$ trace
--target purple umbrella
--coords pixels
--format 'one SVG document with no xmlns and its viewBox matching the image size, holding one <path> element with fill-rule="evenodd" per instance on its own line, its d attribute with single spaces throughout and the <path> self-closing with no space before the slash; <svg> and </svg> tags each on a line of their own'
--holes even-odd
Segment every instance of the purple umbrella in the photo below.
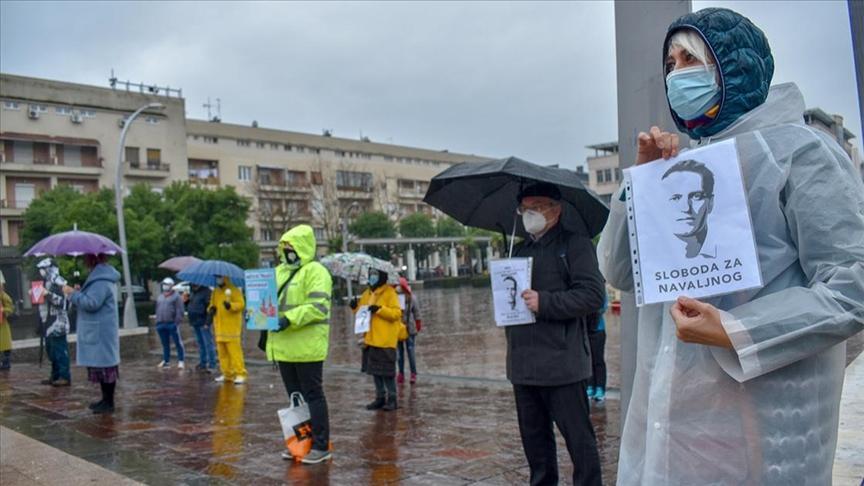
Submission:
<svg viewBox="0 0 864 486">
<path fill-rule="evenodd" d="M 49 236 L 41 240 L 26 252 L 23 256 L 42 256 L 46 255 L 57 256 L 63 255 L 76 256 L 87 254 L 100 254 L 115 255 L 124 252 L 118 245 L 106 237 L 90 232 L 75 230 Z"/>
<path fill-rule="evenodd" d="M 186 268 L 194 264 L 201 263 L 199 262 L 203 261 L 193 256 L 179 256 L 168 259 L 157 266 L 161 268 L 177 272 L 183 271 Z"/>
</svg>

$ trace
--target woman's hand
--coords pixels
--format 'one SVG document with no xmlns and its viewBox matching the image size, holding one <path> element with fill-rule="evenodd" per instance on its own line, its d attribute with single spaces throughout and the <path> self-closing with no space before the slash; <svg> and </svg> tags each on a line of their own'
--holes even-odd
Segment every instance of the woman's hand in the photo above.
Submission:
<svg viewBox="0 0 864 486">
<path fill-rule="evenodd" d="M 722 325 L 719 311 L 713 306 L 695 299 L 681 296 L 669 311 L 677 327 L 676 337 L 684 342 L 714 346 L 731 349 L 733 348 L 731 341 Z"/>
<path fill-rule="evenodd" d="M 660 158 L 667 159 L 678 155 L 679 141 L 679 136 L 673 133 L 661 131 L 657 126 L 652 126 L 648 133 L 644 132 L 640 132 L 637 138 L 637 152 L 636 165 L 640 165 Z"/>
<path fill-rule="evenodd" d="M 67 285 L 64 285 L 62 289 L 63 293 L 67 296 L 74 292 L 75 292 L 76 289 Z"/>
</svg>

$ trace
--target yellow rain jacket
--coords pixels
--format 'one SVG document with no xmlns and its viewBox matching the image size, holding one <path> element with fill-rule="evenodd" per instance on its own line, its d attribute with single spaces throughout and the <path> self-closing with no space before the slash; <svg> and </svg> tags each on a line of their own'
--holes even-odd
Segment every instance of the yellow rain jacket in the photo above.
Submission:
<svg viewBox="0 0 864 486">
<path fill-rule="evenodd" d="M 213 319 L 214 329 L 214 334 L 216 342 L 225 342 L 240 341 L 241 339 L 245 302 L 242 291 L 232 284 L 226 276 L 227 284 L 223 287 L 218 286 L 213 290 L 208 308 L 216 308 L 216 313 Z M 230 310 L 226 309 L 223 304 L 227 300 L 230 304 Z M 227 290 L 230 290 L 230 297 L 225 295 Z"/>
<path fill-rule="evenodd" d="M 268 360 L 290 362 L 314 362 L 323 361 L 327 358 L 330 329 L 330 319 L 332 280 L 329 271 L 315 259 L 316 243 L 312 227 L 305 225 L 298 225 L 283 234 L 278 245 L 278 253 L 281 263 L 276 269 L 276 281 L 278 290 L 279 315 L 289 320 L 289 327 L 281 331 L 269 331 L 266 349 Z M 299 263 L 290 264 L 285 260 L 284 251 L 286 244 L 290 244 L 299 257 Z"/>
<path fill-rule="evenodd" d="M 401 330 L 404 326 L 401 319 L 401 309 L 396 291 L 393 287 L 385 283 L 373 291 L 369 287 L 365 290 L 358 302 L 358 307 L 376 305 L 380 307 L 372 316 L 370 324 L 370 330 L 365 335 L 364 341 L 367 345 L 382 348 L 396 348 Z"/>
</svg>

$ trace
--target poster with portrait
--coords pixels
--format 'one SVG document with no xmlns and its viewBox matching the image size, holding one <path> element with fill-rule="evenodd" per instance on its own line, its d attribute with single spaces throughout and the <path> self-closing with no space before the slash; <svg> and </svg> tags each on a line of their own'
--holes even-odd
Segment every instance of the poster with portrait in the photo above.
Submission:
<svg viewBox="0 0 864 486">
<path fill-rule="evenodd" d="M 496 325 L 500 327 L 515 325 L 532 324 L 536 321 L 534 313 L 527 308 L 521 294 L 526 289 L 531 288 L 532 258 L 509 258 L 490 261 L 490 274 L 493 299 L 493 305 Z"/>
<path fill-rule="evenodd" d="M 762 282 L 754 236 L 735 141 L 729 140 L 680 153 L 676 158 L 651 162 L 624 170 L 627 200 L 628 226 L 637 306 L 672 301 L 682 294 L 694 298 L 710 297 L 762 286 Z"/>
<path fill-rule="evenodd" d="M 246 328 L 250 330 L 278 330 L 278 302 L 275 269 L 271 268 L 255 269 L 245 270 L 245 278 L 246 286 L 244 290 L 246 306 Z"/>
</svg>

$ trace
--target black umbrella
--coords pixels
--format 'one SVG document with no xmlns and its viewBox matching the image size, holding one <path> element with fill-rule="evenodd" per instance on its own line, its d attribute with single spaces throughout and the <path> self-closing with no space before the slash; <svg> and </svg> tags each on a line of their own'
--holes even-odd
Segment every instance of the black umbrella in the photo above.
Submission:
<svg viewBox="0 0 864 486">
<path fill-rule="evenodd" d="M 582 184 L 575 172 L 566 169 L 542 166 L 513 157 L 482 163 L 461 163 L 446 169 L 431 180 L 423 201 L 437 208 L 465 225 L 511 234 L 515 231 L 515 235 L 528 236 L 515 212 L 519 202 L 517 198 L 523 188 L 537 182 L 553 183 L 560 190 L 563 209 L 561 222 L 565 229 L 575 233 L 592 237 L 600 233 L 605 225 L 609 211 L 605 203 Z"/>
</svg>

